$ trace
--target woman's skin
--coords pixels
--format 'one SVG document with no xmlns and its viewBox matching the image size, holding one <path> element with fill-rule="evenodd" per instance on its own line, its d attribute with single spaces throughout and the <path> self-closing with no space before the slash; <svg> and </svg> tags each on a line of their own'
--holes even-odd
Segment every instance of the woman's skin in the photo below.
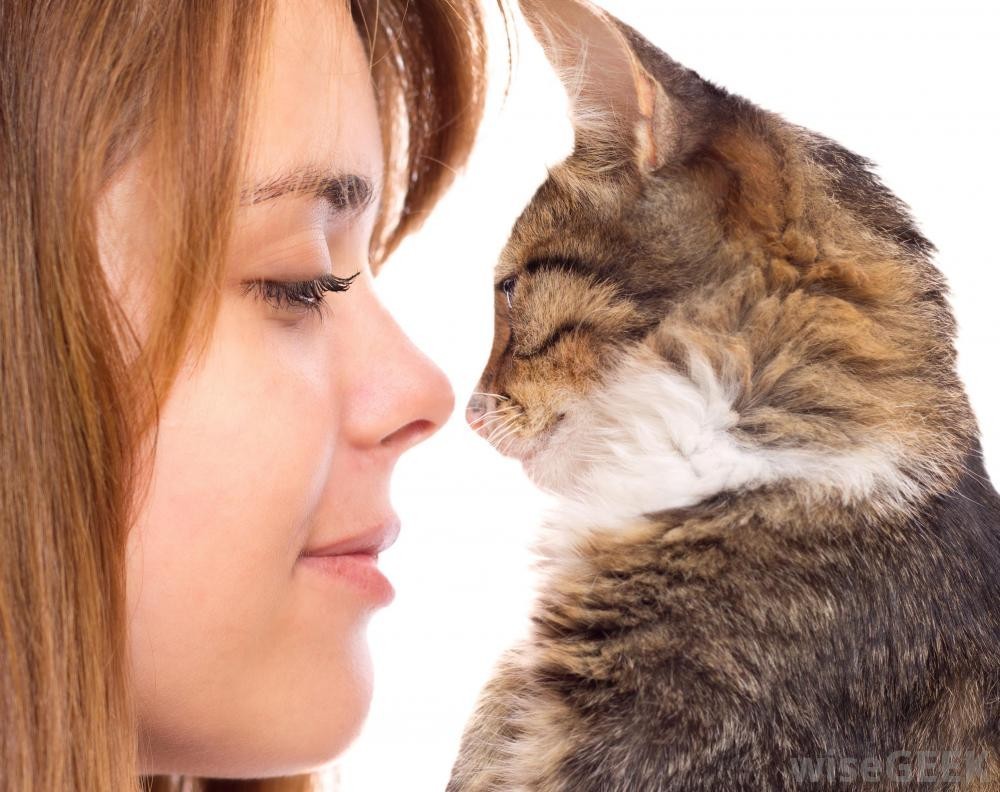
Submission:
<svg viewBox="0 0 1000 792">
<path fill-rule="evenodd" d="M 365 630 L 370 614 L 392 597 L 383 587 L 362 585 L 303 556 L 311 550 L 364 535 L 363 543 L 391 543 L 396 523 L 389 501 L 389 476 L 400 454 L 436 430 L 450 414 L 454 399 L 446 378 L 406 338 L 374 295 L 368 253 L 376 203 L 339 213 L 311 194 L 287 195 L 241 207 L 229 262 L 226 289 L 208 354 L 199 368 L 186 367 L 161 412 L 151 489 L 131 530 L 127 555 L 130 658 L 140 726 L 141 771 L 235 777 L 286 774 L 307 770 L 336 756 L 356 736 L 370 704 L 371 676 Z M 382 177 L 382 151 L 368 62 L 348 13 L 326 0 L 299 0 L 280 4 L 251 137 L 250 185 L 280 181 L 282 174 L 318 171 L 361 176 L 377 189 Z M 127 167 L 99 209 L 102 257 L 141 333 L 142 282 L 152 266 L 147 251 L 155 189 L 143 180 L 141 158 Z M 275 308 L 240 287 L 247 279 L 303 280 L 329 273 L 343 277 L 361 272 L 347 293 L 326 293 L 323 318 L 302 309 Z"/>
</svg>

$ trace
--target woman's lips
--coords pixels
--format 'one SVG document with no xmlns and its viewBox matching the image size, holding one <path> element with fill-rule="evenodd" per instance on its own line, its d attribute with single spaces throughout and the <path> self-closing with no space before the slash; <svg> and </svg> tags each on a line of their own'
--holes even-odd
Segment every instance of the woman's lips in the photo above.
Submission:
<svg viewBox="0 0 1000 792">
<path fill-rule="evenodd" d="M 342 537 L 327 543 L 319 543 L 314 547 L 307 548 L 302 552 L 302 556 L 322 556 L 343 555 L 357 553 L 365 553 L 376 555 L 391 546 L 397 540 L 400 530 L 400 523 L 398 518 L 394 513 L 390 515 L 365 532 L 347 537 Z"/>
<path fill-rule="evenodd" d="M 398 536 L 400 528 L 399 519 L 393 515 L 369 531 L 303 551 L 299 560 L 307 567 L 346 583 L 362 594 L 375 605 L 388 605 L 396 595 L 393 586 L 377 567 L 378 554 L 393 544 Z"/>
<path fill-rule="evenodd" d="M 340 555 L 318 556 L 304 556 L 299 560 L 306 566 L 340 581 L 345 582 L 360 593 L 373 604 L 380 606 L 388 605 L 394 599 L 395 591 L 391 583 L 377 567 L 377 556 L 365 553 L 353 553 Z"/>
</svg>

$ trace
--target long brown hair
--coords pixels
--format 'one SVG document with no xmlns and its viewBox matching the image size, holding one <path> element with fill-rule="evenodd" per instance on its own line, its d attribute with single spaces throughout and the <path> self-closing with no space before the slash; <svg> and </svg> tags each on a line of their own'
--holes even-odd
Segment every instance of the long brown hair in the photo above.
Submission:
<svg viewBox="0 0 1000 792">
<path fill-rule="evenodd" d="M 311 775 L 262 782 L 137 776 L 137 727 L 128 690 L 124 555 L 150 435 L 155 445 L 156 414 L 188 349 L 204 352 L 218 305 L 221 267 L 246 154 L 244 137 L 250 97 L 273 9 L 267 0 L 218 0 L 209 4 L 115 0 L 4 0 L 0 7 L 0 718 L 0 792 L 41 790 L 218 789 L 288 791 L 312 788 Z M 486 55 L 481 12 L 474 3 L 351 0 L 353 18 L 369 50 L 383 128 L 390 185 L 373 243 L 373 266 L 377 266 L 432 207 L 469 151 L 483 108 Z M 150 153 L 163 209 L 159 250 L 164 275 L 148 313 L 148 332 L 141 345 L 99 263 L 94 211 L 100 194 L 120 168 L 141 150 Z"/>
</svg>

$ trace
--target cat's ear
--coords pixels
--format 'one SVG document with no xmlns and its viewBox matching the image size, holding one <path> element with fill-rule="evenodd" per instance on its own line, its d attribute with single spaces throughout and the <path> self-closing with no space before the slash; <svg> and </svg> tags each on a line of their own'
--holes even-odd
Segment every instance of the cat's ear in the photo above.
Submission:
<svg viewBox="0 0 1000 792">
<path fill-rule="evenodd" d="M 642 65 L 622 31 L 608 14 L 585 0 L 519 0 L 521 10 L 554 67 L 569 95 L 578 151 L 612 167 L 626 158 L 632 158 L 641 171 L 655 171 L 667 161 L 671 150 L 673 117 L 670 100 L 661 86 Z"/>
</svg>

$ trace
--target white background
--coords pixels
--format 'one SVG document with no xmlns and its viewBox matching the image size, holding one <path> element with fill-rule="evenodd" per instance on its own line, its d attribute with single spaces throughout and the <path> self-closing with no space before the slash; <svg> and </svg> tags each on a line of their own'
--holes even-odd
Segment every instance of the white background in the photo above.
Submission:
<svg viewBox="0 0 1000 792">
<path fill-rule="evenodd" d="M 405 524 L 399 541 L 379 562 L 397 588 L 396 602 L 374 616 L 369 632 L 376 673 L 375 696 L 363 734 L 334 767 L 345 792 L 430 792 L 443 789 L 464 723 L 498 653 L 522 633 L 531 596 L 528 545 L 546 503 L 513 462 L 501 458 L 463 423 L 462 409 L 488 355 L 492 331 L 492 266 L 514 219 L 551 166 L 568 152 L 571 142 L 564 95 L 528 31 L 519 23 L 519 57 L 509 98 L 500 104 L 506 61 L 501 47 L 494 47 L 493 99 L 474 156 L 458 182 L 419 234 L 409 240 L 378 278 L 383 298 L 413 339 L 449 373 L 459 408 L 442 432 L 401 459 L 394 480 L 394 504 Z M 604 7 L 645 33 L 659 47 L 706 78 L 874 160 L 885 183 L 910 205 L 923 231 L 939 248 L 937 263 L 947 276 L 959 325 L 960 370 L 980 421 L 988 471 L 1000 481 L 1000 385 L 995 366 L 1000 339 L 1000 262 L 995 242 L 1000 178 L 995 146 L 1000 137 L 996 84 L 999 17 L 989 2 L 882 0 L 824 2 L 652 1 L 605 0 Z"/>
</svg>

